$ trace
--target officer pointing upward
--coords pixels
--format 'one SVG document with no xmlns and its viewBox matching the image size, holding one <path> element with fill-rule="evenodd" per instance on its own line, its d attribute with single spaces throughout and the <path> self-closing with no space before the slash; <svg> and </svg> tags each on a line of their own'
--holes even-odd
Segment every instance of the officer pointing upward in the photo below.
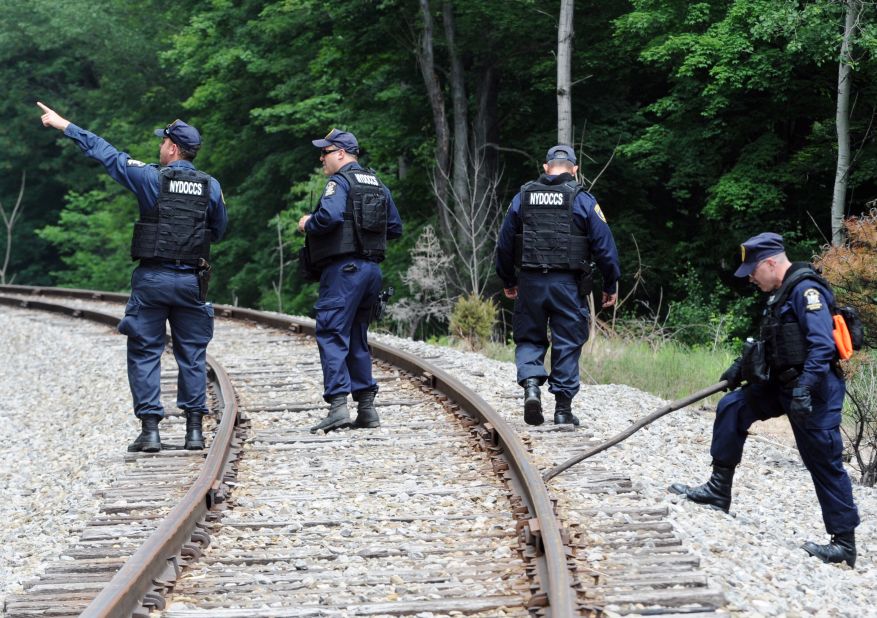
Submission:
<svg viewBox="0 0 877 618">
<path fill-rule="evenodd" d="M 118 150 L 102 138 L 68 121 L 38 101 L 44 126 L 60 130 L 78 145 L 85 155 L 100 162 L 112 178 L 136 195 L 141 218 L 135 224 L 131 255 L 139 264 L 132 274 L 130 297 L 118 329 L 127 336 L 127 367 L 135 414 L 141 420 L 141 432 L 128 451 L 156 452 L 162 449 L 158 425 L 165 414 L 160 399 L 160 359 L 165 346 L 165 324 L 170 323 L 174 354 L 179 367 L 177 406 L 187 414 L 185 448 L 193 450 L 203 449 L 202 418 L 208 411 L 206 404 L 206 348 L 213 335 L 213 306 L 206 302 L 206 277 L 211 243 L 221 240 L 227 224 L 227 215 L 219 182 L 195 168 L 192 162 L 201 144 L 201 136 L 195 128 L 178 119 L 154 133 L 162 139 L 158 164 L 147 165 Z"/>
<path fill-rule="evenodd" d="M 538 425 L 544 421 L 539 387 L 547 380 L 555 397 L 554 424 L 579 424 L 578 418 L 572 413 L 571 404 L 580 387 L 578 363 L 582 346 L 588 338 L 590 319 L 587 298 L 591 292 L 593 261 L 599 267 L 603 280 L 602 307 L 610 307 L 616 302 L 620 269 L 615 242 L 601 210 L 594 197 L 575 182 L 577 169 L 575 151 L 565 144 L 549 148 L 540 178 L 523 186 L 513 199 L 501 228 L 497 246 L 496 271 L 504 283 L 506 297 L 516 300 L 513 321 L 517 380 L 525 389 L 524 417 L 527 424 Z M 551 327 L 551 373 L 545 373 L 544 360 L 549 343 L 547 331 Z"/>
<path fill-rule="evenodd" d="M 379 387 L 372 376 L 371 359 L 367 338 L 367 331 L 372 308 L 378 301 L 382 280 L 379 264 L 384 258 L 387 240 L 401 237 L 402 222 L 391 194 L 373 171 L 365 169 L 358 164 L 359 146 L 353 133 L 333 129 L 325 138 L 311 141 L 320 150 L 323 173 L 330 177 L 314 213 L 301 217 L 297 228 L 307 234 L 306 251 L 311 267 L 320 273 L 319 297 L 316 306 L 316 335 L 323 373 L 324 389 L 323 397 L 330 407 L 327 417 L 311 429 L 312 434 L 320 430 L 325 432 L 351 425 L 357 428 L 374 428 L 381 424 L 373 402 Z M 351 423 L 347 403 L 348 393 L 358 402 L 356 419 Z"/>
<path fill-rule="evenodd" d="M 749 343 L 743 353 L 721 377 L 734 390 L 745 380 L 747 385 L 726 395 L 718 402 L 712 438 L 713 473 L 705 484 L 693 487 L 678 483 L 671 486 L 670 491 L 683 495 L 689 500 L 729 512 L 734 468 L 740 463 L 749 428 L 754 422 L 787 414 L 801 457 L 813 480 L 826 530 L 832 537 L 829 544 L 804 543 L 802 549 L 825 562 L 855 565 L 856 551 L 854 531 L 860 522 L 849 479 L 842 462 L 843 444 L 839 427 L 845 391 L 844 381 L 836 366 L 837 352 L 833 337 L 833 320 L 830 310 L 835 301 L 829 285 L 805 262 L 790 262 L 785 253 L 782 236 L 768 232 L 753 236 L 741 245 L 741 263 L 734 276 L 748 279 L 770 295 L 763 316 L 759 341 Z"/>
</svg>

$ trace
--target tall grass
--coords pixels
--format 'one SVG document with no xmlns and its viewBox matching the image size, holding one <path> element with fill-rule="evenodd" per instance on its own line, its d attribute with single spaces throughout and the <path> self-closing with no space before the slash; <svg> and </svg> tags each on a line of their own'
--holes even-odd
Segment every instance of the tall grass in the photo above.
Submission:
<svg viewBox="0 0 877 618">
<path fill-rule="evenodd" d="M 730 351 L 721 349 L 715 350 L 685 346 L 672 341 L 664 342 L 655 347 L 643 342 L 614 340 L 598 337 L 591 345 L 584 348 L 580 363 L 581 376 L 583 384 L 625 384 L 670 400 L 678 399 L 718 382 L 721 374 L 728 368 L 734 357 Z M 721 395 L 716 395 L 706 401 L 716 402 Z"/>
<path fill-rule="evenodd" d="M 693 348 L 669 341 L 654 347 L 644 342 L 631 342 L 618 339 L 599 337 L 591 344 L 584 347 L 580 362 L 580 372 L 583 385 L 592 384 L 625 384 L 669 400 L 674 400 L 690 394 L 718 382 L 721 374 L 733 361 L 734 356 L 730 351 Z M 514 361 L 514 346 L 491 342 L 481 351 L 487 356 L 497 360 Z M 717 403 L 721 393 L 705 400 L 709 403 Z M 545 359 L 550 358 L 550 349 Z"/>
</svg>

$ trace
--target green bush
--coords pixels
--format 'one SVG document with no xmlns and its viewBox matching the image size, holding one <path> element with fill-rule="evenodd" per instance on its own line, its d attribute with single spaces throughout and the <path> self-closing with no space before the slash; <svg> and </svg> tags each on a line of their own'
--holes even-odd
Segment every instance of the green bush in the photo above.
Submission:
<svg viewBox="0 0 877 618">
<path fill-rule="evenodd" d="M 741 297 L 717 281 L 710 286 L 689 264 L 677 283 L 678 287 L 675 291 L 674 297 L 682 300 L 670 302 L 666 319 L 663 327 L 672 340 L 690 347 L 705 347 L 716 349 L 726 344 L 737 344 L 748 335 L 751 323 L 749 313 L 754 298 L 746 296 Z"/>
<path fill-rule="evenodd" d="M 465 342 L 473 350 L 480 350 L 490 338 L 496 322 L 498 308 L 492 299 L 484 299 L 476 294 L 469 294 L 458 299 L 453 308 L 450 323 L 450 336 Z"/>
</svg>

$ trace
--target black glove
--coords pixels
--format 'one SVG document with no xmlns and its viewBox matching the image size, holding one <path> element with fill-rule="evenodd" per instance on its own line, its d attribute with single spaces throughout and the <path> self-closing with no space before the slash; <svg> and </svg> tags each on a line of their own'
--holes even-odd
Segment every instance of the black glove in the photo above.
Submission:
<svg viewBox="0 0 877 618">
<path fill-rule="evenodd" d="M 720 380 L 729 382 L 726 388 L 728 390 L 733 390 L 740 386 L 742 379 L 742 358 L 738 357 L 726 371 L 721 375 Z"/>
<path fill-rule="evenodd" d="M 790 405 L 789 414 L 801 417 L 807 417 L 812 411 L 812 404 L 811 395 L 809 387 L 796 387 L 792 389 L 792 397 Z"/>
</svg>

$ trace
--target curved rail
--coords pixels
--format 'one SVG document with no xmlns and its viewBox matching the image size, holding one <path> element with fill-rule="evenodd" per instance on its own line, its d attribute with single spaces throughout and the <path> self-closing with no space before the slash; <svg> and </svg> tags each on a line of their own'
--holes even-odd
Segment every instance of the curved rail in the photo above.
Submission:
<svg viewBox="0 0 877 618">
<path fill-rule="evenodd" d="M 374 341 L 371 345 L 375 357 L 394 365 L 418 377 L 426 385 L 444 394 L 463 410 L 478 420 L 490 433 L 495 446 L 507 454 L 513 481 L 532 518 L 527 523 L 526 538 L 535 550 L 540 578 L 547 597 L 544 601 L 548 615 L 563 618 L 576 615 L 576 600 L 567 560 L 567 551 L 546 485 L 539 470 L 531 462 L 523 444 L 510 424 L 477 394 L 443 370 L 413 355 Z M 315 325 L 311 322 L 285 315 L 268 313 L 224 305 L 215 305 L 216 314 L 226 318 L 246 320 L 311 336 L 315 336 Z M 0 292 L 36 295 L 63 296 L 114 302 L 127 302 L 127 295 L 77 289 L 47 288 L 24 286 L 0 286 Z M 125 592 L 114 578 L 110 586 L 114 592 L 105 589 L 88 610 L 103 598 Z M 136 558 L 145 559 L 147 553 L 154 559 L 158 559 L 153 550 L 146 552 L 142 547 L 129 562 Z M 104 616 L 109 614 L 85 612 L 87 616 Z M 28 301 L 37 308 L 40 301 Z M 126 571 L 127 563 L 116 577 Z M 544 599 L 535 599 L 537 605 Z M 83 310 L 82 317 L 89 313 Z M 114 325 L 119 318 L 113 318 Z"/>
</svg>

